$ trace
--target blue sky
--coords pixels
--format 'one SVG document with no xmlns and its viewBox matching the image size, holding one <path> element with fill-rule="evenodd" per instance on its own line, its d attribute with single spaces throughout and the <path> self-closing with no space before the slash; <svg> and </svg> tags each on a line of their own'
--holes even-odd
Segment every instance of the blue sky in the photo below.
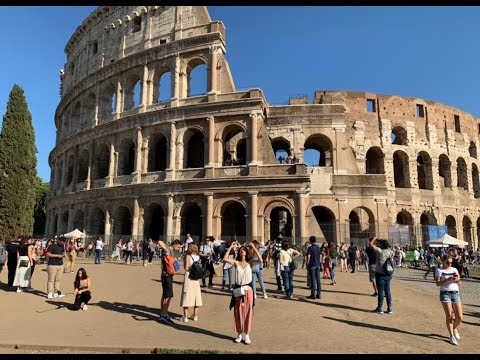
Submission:
<svg viewBox="0 0 480 360">
<path fill-rule="evenodd" d="M 442 102 L 480 116 L 480 75 L 478 61 L 480 54 L 478 42 L 480 7 L 267 7 L 209 7 L 211 19 L 223 21 L 227 31 L 227 57 L 237 88 L 261 87 L 271 104 L 285 104 L 292 95 L 307 94 L 311 99 L 315 90 L 355 90 L 417 97 Z M 15 82 L 24 88 L 34 123 L 38 153 L 38 174 L 45 180 L 49 180 L 48 154 L 55 145 L 54 111 L 59 101 L 59 72 L 66 60 L 64 48 L 73 31 L 95 7 L 1 7 L 2 20 L 0 26 L 2 52 L 0 58 L 0 114 L 3 119 L 9 92 Z"/>
</svg>

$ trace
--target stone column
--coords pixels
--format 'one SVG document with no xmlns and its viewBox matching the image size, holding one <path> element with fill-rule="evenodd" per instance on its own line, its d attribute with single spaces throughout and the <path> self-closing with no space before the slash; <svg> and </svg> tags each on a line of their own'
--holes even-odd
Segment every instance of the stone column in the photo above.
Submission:
<svg viewBox="0 0 480 360">
<path fill-rule="evenodd" d="M 174 235 L 173 223 L 174 207 L 174 203 L 173 194 L 169 193 L 168 195 L 167 204 L 167 211 L 166 232 L 166 237 L 165 241 L 168 241 L 172 239 L 175 234 Z"/>
<path fill-rule="evenodd" d="M 258 192 L 256 191 L 249 191 L 248 193 L 250 197 L 250 236 L 252 241 L 255 240 L 259 241 L 258 237 L 257 224 L 258 199 Z"/>
<path fill-rule="evenodd" d="M 132 226 L 132 236 L 134 240 L 138 240 L 139 220 L 139 216 L 140 210 L 139 206 L 138 197 L 135 197 L 133 203 L 133 207 Z"/>
<path fill-rule="evenodd" d="M 91 188 L 92 178 L 92 174 L 94 163 L 93 157 L 94 149 L 94 143 L 91 143 L 89 147 L 89 153 L 88 166 L 87 173 L 86 186 L 86 190 L 90 190 Z"/>
<path fill-rule="evenodd" d="M 207 206 L 206 225 L 206 236 L 213 236 L 213 193 L 204 193 L 207 199 Z"/>
<path fill-rule="evenodd" d="M 92 119 L 92 123 L 93 127 L 97 126 L 99 121 L 99 117 L 100 103 L 101 93 L 100 84 L 97 84 L 96 88 L 95 101 L 95 107 L 94 118 Z"/>
<path fill-rule="evenodd" d="M 119 81 L 117 82 L 116 101 L 116 105 L 115 109 L 116 117 L 117 119 L 122 110 L 122 89 L 121 82 Z"/>
<path fill-rule="evenodd" d="M 146 63 L 145 65 L 144 63 L 143 68 L 142 88 L 141 91 L 142 95 L 141 102 L 141 107 L 144 108 L 149 105 L 148 96 L 147 97 L 148 91 L 148 67 Z"/>
<path fill-rule="evenodd" d="M 111 237 L 114 224 L 114 222 L 113 218 L 110 217 L 110 213 L 108 209 L 105 211 L 105 215 L 104 234 L 104 239 L 107 244 L 110 243 L 110 237 Z"/>
<path fill-rule="evenodd" d="M 208 88 L 208 93 L 216 93 L 217 91 L 217 69 L 218 55 L 221 51 L 221 50 L 220 46 L 211 46 L 210 49 L 210 57 L 209 62 L 210 74 Z"/>
<path fill-rule="evenodd" d="M 64 213 L 63 208 L 59 208 L 58 210 L 57 225 L 57 230 L 56 232 L 59 236 L 62 232 L 62 223 L 63 211 Z"/>
<path fill-rule="evenodd" d="M 147 173 L 148 171 L 148 165 L 149 147 L 149 138 L 144 136 L 143 141 L 142 151 L 143 155 L 143 162 L 142 173 Z"/>
<path fill-rule="evenodd" d="M 78 152 L 78 147 L 79 146 L 75 147 L 74 159 L 72 175 L 72 191 L 76 191 L 76 186 L 78 178 L 78 156 L 79 150 Z"/>
<path fill-rule="evenodd" d="M 137 183 L 141 183 L 142 165 L 142 142 L 143 144 L 142 135 L 142 129 L 141 127 L 137 127 L 137 135 L 136 144 L 135 151 L 136 149 L 135 167 L 135 171 L 133 179 L 133 182 Z"/>
<path fill-rule="evenodd" d="M 265 235 L 266 239 L 265 239 L 266 241 L 271 240 L 270 237 L 271 237 L 270 228 L 270 224 L 271 220 L 268 218 L 264 218 Z"/>
<path fill-rule="evenodd" d="M 307 194 L 307 190 L 298 190 L 296 191 L 297 195 L 298 208 L 297 210 L 298 224 L 299 232 L 298 232 L 302 245 L 306 240 L 305 217 L 305 199 Z"/>
<path fill-rule="evenodd" d="M 258 124 L 259 118 L 261 114 L 258 110 L 257 112 L 253 112 L 249 115 L 250 121 L 250 162 L 248 165 L 258 165 L 258 138 L 257 140 L 258 132 Z"/>
<path fill-rule="evenodd" d="M 175 61 L 174 70 L 173 72 L 174 76 L 172 77 L 173 81 L 173 97 L 171 102 L 171 106 L 174 107 L 178 106 L 180 97 L 180 85 L 181 87 L 180 80 L 181 64 L 180 57 L 179 53 L 175 53 Z"/>
<path fill-rule="evenodd" d="M 74 230 L 73 225 L 74 227 L 74 222 L 75 210 L 70 208 L 69 210 L 68 208 L 68 221 L 67 228 L 65 232 L 69 232 Z"/>
<path fill-rule="evenodd" d="M 110 153 L 109 166 L 109 170 L 107 182 L 106 186 L 113 186 L 113 180 L 115 176 L 115 150 L 113 142 L 111 145 L 110 143 Z"/>
<path fill-rule="evenodd" d="M 209 126 L 208 127 L 208 162 L 207 167 L 214 167 L 215 165 L 214 153 L 215 147 L 214 141 L 215 133 L 215 126 L 214 117 L 212 116 L 208 116 L 207 118 Z"/>
<path fill-rule="evenodd" d="M 170 180 L 174 180 L 175 176 L 175 172 L 176 166 L 175 167 L 176 157 L 176 127 L 175 122 L 172 121 L 170 124 L 170 128 L 169 147 L 170 148 L 169 155 L 169 159 L 168 167 L 166 170 L 166 179 Z"/>
<path fill-rule="evenodd" d="M 64 155 L 63 163 L 62 176 L 61 186 L 60 189 L 62 193 L 64 192 L 66 184 L 68 161 L 68 157 L 66 152 Z"/>
</svg>

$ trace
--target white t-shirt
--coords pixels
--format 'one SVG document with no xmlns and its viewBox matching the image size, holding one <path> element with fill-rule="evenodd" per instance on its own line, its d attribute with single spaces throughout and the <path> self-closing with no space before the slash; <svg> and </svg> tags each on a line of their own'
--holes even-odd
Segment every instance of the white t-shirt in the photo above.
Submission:
<svg viewBox="0 0 480 360">
<path fill-rule="evenodd" d="M 96 250 L 102 250 L 104 246 L 103 241 L 101 240 L 97 240 L 96 243 Z"/>
<path fill-rule="evenodd" d="M 133 244 L 132 242 L 128 242 L 127 245 L 127 251 L 133 251 Z"/>
<path fill-rule="evenodd" d="M 438 268 L 436 271 L 436 277 L 442 279 L 440 280 L 444 280 L 454 275 L 459 275 L 457 268 L 451 267 L 447 270 L 442 267 L 443 268 Z M 450 282 L 445 284 L 440 287 L 440 291 L 459 291 L 459 288 L 458 283 L 454 282 Z"/>
</svg>

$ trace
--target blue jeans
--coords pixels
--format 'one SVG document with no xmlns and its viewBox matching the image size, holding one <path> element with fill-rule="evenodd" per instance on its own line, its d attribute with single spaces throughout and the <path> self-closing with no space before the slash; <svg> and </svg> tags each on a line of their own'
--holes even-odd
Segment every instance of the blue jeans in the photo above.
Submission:
<svg viewBox="0 0 480 360">
<path fill-rule="evenodd" d="M 320 272 L 320 268 L 318 267 L 314 267 L 316 268 L 309 268 L 310 279 L 311 285 L 311 293 L 312 297 L 316 295 L 320 297 L 321 291 Z"/>
<path fill-rule="evenodd" d="M 377 309 L 381 310 L 383 306 L 384 298 L 385 297 L 386 297 L 388 309 L 392 309 L 391 293 L 390 289 L 391 275 L 384 275 L 376 272 L 375 276 L 378 293 L 378 305 Z"/>
<path fill-rule="evenodd" d="M 263 294 L 267 294 L 266 293 L 265 285 L 263 279 L 263 274 L 261 266 L 261 264 L 256 264 L 252 269 L 252 284 L 254 291 L 255 294 L 256 292 L 256 280 L 255 278 L 257 277 L 259 283 Z"/>
<path fill-rule="evenodd" d="M 100 264 L 101 260 L 101 258 L 102 250 L 98 249 L 96 249 L 95 252 L 95 264 Z"/>
<path fill-rule="evenodd" d="M 226 279 L 228 275 L 229 286 L 228 287 L 229 290 L 233 289 L 232 284 L 232 280 L 233 268 L 234 270 L 233 266 L 228 269 L 223 269 L 223 275 L 222 284 L 222 288 L 223 288 L 226 282 Z"/>
<path fill-rule="evenodd" d="M 336 260 L 334 259 L 332 259 L 332 265 L 330 269 L 329 268 L 330 272 L 330 279 L 333 281 L 335 278 L 335 273 L 334 268 L 335 268 L 337 264 L 336 265 Z"/>
<path fill-rule="evenodd" d="M 281 272 L 283 283 L 287 297 L 289 297 L 293 295 L 293 278 L 294 272 L 292 271 L 291 270 L 289 266 L 285 266 Z"/>
</svg>

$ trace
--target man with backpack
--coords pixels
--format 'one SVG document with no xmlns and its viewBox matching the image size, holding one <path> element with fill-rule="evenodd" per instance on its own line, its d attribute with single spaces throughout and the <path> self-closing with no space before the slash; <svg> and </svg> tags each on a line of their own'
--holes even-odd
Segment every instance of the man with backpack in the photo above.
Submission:
<svg viewBox="0 0 480 360">
<path fill-rule="evenodd" d="M 207 270 L 209 273 L 209 281 L 208 286 L 209 288 L 214 287 L 213 282 L 213 277 L 215 273 L 213 262 L 214 257 L 215 253 L 212 244 L 212 238 L 209 236 L 205 238 L 203 245 L 200 246 L 200 250 L 199 255 L 203 266 L 202 283 L 202 288 L 206 288 L 206 276 Z"/>
<path fill-rule="evenodd" d="M 369 243 L 369 247 L 375 251 L 376 255 L 376 260 L 375 277 L 378 293 L 378 307 L 371 312 L 382 314 L 384 313 L 382 309 L 384 297 L 386 297 L 387 303 L 387 314 L 392 314 L 392 300 L 390 286 L 393 270 L 393 261 L 394 253 L 390 248 L 390 243 L 386 240 L 378 240 L 374 236 Z M 377 242 L 379 246 L 375 246 Z"/>
<path fill-rule="evenodd" d="M 172 256 L 174 251 L 176 252 L 180 251 L 182 245 L 179 239 L 175 239 L 170 245 L 170 250 L 167 246 L 162 240 L 159 240 L 158 243 L 161 248 L 161 259 L 162 267 L 161 276 L 162 288 L 161 307 L 159 321 L 160 321 L 166 324 L 173 324 L 173 320 L 169 314 L 168 310 L 170 303 L 171 298 L 174 296 L 173 291 L 173 277 L 179 269 L 178 262 L 177 263 L 178 268 L 176 271 L 172 267 L 172 263 L 176 261 Z"/>
<path fill-rule="evenodd" d="M 349 263 L 351 267 L 352 270 L 351 273 L 355 273 L 355 269 L 357 252 L 357 247 L 353 244 L 355 243 L 351 243 L 350 247 L 348 249 L 348 255 Z"/>
</svg>

